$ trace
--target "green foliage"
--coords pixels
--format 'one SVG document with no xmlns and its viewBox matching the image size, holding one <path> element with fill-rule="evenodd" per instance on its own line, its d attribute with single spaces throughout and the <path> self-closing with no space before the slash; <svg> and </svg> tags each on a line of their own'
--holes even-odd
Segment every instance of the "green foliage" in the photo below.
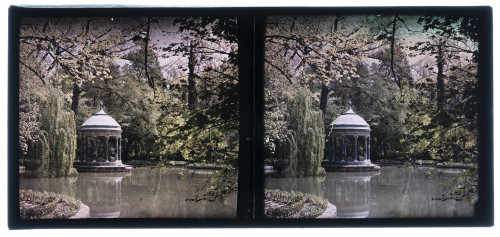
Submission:
<svg viewBox="0 0 500 237">
<path fill-rule="evenodd" d="M 325 115 L 325 129 L 327 133 L 331 131 L 330 123 L 347 110 L 347 103 L 350 99 L 353 104 L 353 110 L 367 121 L 371 129 L 371 160 L 388 159 L 398 159 L 405 156 L 404 150 L 406 146 L 404 136 L 409 130 L 404 124 L 407 119 L 412 117 L 409 110 L 411 104 L 416 101 L 415 91 L 406 80 L 402 84 L 400 89 L 393 79 L 386 77 L 391 74 L 386 64 L 389 59 L 386 52 L 378 55 L 386 63 L 368 65 L 364 64 L 358 64 L 358 70 L 360 78 L 350 81 L 341 81 L 335 82 L 332 86 L 332 95 L 329 100 L 329 105 Z M 398 73 L 398 75 L 407 75 L 410 73 L 402 69 Z"/>
<path fill-rule="evenodd" d="M 210 186 L 206 187 L 205 185 L 205 192 L 203 195 L 203 199 L 210 201 L 218 201 L 224 203 L 226 198 L 237 191 L 238 186 L 237 183 L 237 171 L 235 167 L 238 167 L 237 159 L 225 159 L 221 170 L 217 170 L 210 178 L 206 184 Z M 232 161 L 234 163 L 228 163 Z"/>
<path fill-rule="evenodd" d="M 458 177 L 453 180 L 451 184 L 443 187 L 444 191 L 439 198 L 434 198 L 434 200 L 441 200 L 443 201 L 452 199 L 458 201 L 464 200 L 469 202 L 473 204 L 477 201 L 478 197 L 478 166 L 473 163 L 469 169 L 462 171 Z"/>
<path fill-rule="evenodd" d="M 19 109 L 19 138 L 20 140 L 19 149 L 21 156 L 21 163 L 28 153 L 31 141 L 38 139 L 40 134 L 40 121 L 39 116 L 40 110 L 38 101 L 38 97 L 31 91 L 34 91 L 36 87 L 40 86 L 41 82 L 31 81 L 26 78 L 32 78 L 33 73 L 25 70 L 20 70 Z"/>
<path fill-rule="evenodd" d="M 454 16 L 422 16 L 417 21 L 422 24 L 424 32 L 429 40 L 418 42 L 412 48 L 417 54 L 429 53 L 443 59 L 443 64 L 449 69 L 441 75 L 431 75 L 424 77 L 417 82 L 418 96 L 422 98 L 419 105 L 418 110 L 414 110 L 415 116 L 407 122 L 410 129 L 408 140 L 411 153 L 424 154 L 429 158 L 442 162 L 451 162 L 477 165 L 478 149 L 478 77 L 477 72 L 478 64 L 477 60 L 478 48 L 477 35 L 478 23 L 476 18 L 465 18 Z M 436 94 L 436 85 L 441 87 L 441 91 Z M 442 50 L 436 53 L 436 48 L 440 48 Z M 438 104 L 440 99 L 443 105 Z M 441 77 L 441 85 L 438 83 Z"/>
<path fill-rule="evenodd" d="M 77 135 L 76 134 L 76 127 L 73 113 L 70 108 L 70 104 L 62 98 L 61 94 L 55 88 L 40 88 L 34 95 L 40 113 L 37 119 L 40 125 L 38 134 L 31 139 L 28 138 L 28 149 L 24 160 L 31 169 L 36 170 L 35 174 L 39 176 L 47 176 L 51 177 L 74 174 L 76 171 L 71 167 L 75 158 L 76 144 Z"/>
<path fill-rule="evenodd" d="M 305 90 L 300 90 L 297 94 L 288 101 L 290 105 L 288 115 L 290 119 L 287 128 L 287 137 L 279 141 L 274 141 L 277 143 L 276 156 L 277 162 L 282 170 L 281 174 L 286 175 L 295 175 L 302 176 L 317 175 L 323 172 L 320 166 L 323 158 L 325 144 L 324 137 L 323 122 L 321 112 L 314 107 L 310 96 Z"/>
<path fill-rule="evenodd" d="M 197 162 L 213 162 L 220 159 L 234 159 L 238 148 L 238 88 L 237 51 L 235 42 L 236 38 L 236 23 L 234 18 L 196 17 L 198 18 L 183 17 L 174 19 L 174 23 L 178 28 L 177 36 L 184 40 L 172 43 L 161 49 L 165 52 L 169 52 L 169 56 L 190 59 L 185 63 L 179 65 L 180 73 L 171 72 L 175 77 L 167 78 L 166 82 L 171 88 L 160 93 L 165 99 L 161 105 L 162 115 L 157 119 L 159 135 L 156 140 L 156 144 L 165 148 L 159 154 L 162 159 L 179 159 Z"/>
<path fill-rule="evenodd" d="M 237 177 L 239 138 L 238 134 L 239 122 L 239 100 L 238 73 L 237 26 L 235 18 L 215 17 L 182 17 L 174 19 L 174 24 L 179 28 L 177 35 L 184 40 L 172 43 L 163 49 L 173 57 L 182 57 L 187 59 L 187 63 L 179 65 L 180 73 L 172 73 L 175 77 L 165 80 L 172 88 L 163 91 L 162 95 L 165 99 L 161 106 L 161 114 L 157 121 L 157 128 L 159 133 L 154 143 L 159 152 L 158 156 L 162 161 L 177 160 L 183 160 L 193 163 L 215 163 L 223 168 L 216 171 L 202 188 L 205 192 L 199 199 L 214 201 L 222 201 L 230 194 L 237 190 Z"/>
<path fill-rule="evenodd" d="M 29 190 L 19 190 L 20 209 L 20 213 L 21 219 L 66 219 L 72 216 L 77 213 L 80 207 L 81 201 L 69 196 L 46 192 L 42 193 L 37 191 Z"/>
<path fill-rule="evenodd" d="M 267 18 L 266 24 L 265 61 L 266 73 L 274 73 L 279 77 L 289 82 L 290 84 L 312 80 L 321 82 L 327 85 L 332 81 L 342 79 L 348 80 L 359 77 L 356 71 L 355 63 L 362 57 L 362 50 L 351 50 L 363 48 L 370 39 L 365 32 L 359 30 L 358 26 L 353 27 L 352 22 L 364 22 L 363 18 L 355 16 L 351 17 L 341 16 L 330 17 L 320 16 L 278 16 Z"/>
</svg>

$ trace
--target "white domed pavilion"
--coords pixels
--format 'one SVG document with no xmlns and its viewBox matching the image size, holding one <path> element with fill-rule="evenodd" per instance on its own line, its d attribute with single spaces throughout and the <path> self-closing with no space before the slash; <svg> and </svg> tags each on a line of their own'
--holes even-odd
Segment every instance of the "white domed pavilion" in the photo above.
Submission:
<svg viewBox="0 0 500 237">
<path fill-rule="evenodd" d="M 121 136 L 122 130 L 120 125 L 114 119 L 104 112 L 102 102 L 101 102 L 99 111 L 85 121 L 80 128 L 80 160 L 76 160 L 74 163 L 74 167 L 80 172 L 115 172 L 130 171 L 131 167 L 123 165 L 121 159 Z"/>
<path fill-rule="evenodd" d="M 323 160 L 322 165 L 326 171 L 375 171 L 380 169 L 380 167 L 372 164 L 370 160 L 370 134 L 371 130 L 369 124 L 361 117 L 354 112 L 352 108 L 352 104 L 349 100 L 349 105 L 348 110 L 338 117 L 335 121 L 331 123 L 332 128 L 330 132 L 328 145 L 330 150 L 328 160 Z"/>
</svg>

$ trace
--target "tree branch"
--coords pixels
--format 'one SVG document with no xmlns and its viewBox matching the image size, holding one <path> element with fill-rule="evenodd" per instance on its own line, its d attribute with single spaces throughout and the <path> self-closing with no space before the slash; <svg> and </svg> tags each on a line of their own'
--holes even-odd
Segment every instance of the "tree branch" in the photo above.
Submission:
<svg viewBox="0 0 500 237">
<path fill-rule="evenodd" d="M 41 75 L 32 68 L 30 67 L 22 61 L 21 60 L 19 61 L 21 65 L 22 65 L 34 73 L 42 82 L 45 87 L 46 83 Z"/>
<path fill-rule="evenodd" d="M 148 17 L 147 28 L 145 40 L 145 59 L 144 64 L 145 68 L 145 72 L 148 82 L 149 86 L 154 89 L 154 83 L 151 78 L 148 71 L 148 48 L 150 29 L 150 23 L 151 19 L 152 18 Z"/>
<path fill-rule="evenodd" d="M 396 75 L 394 68 L 394 50 L 395 38 L 396 28 L 396 24 L 398 17 L 396 14 L 393 20 L 392 36 L 391 45 L 391 59 L 390 68 L 395 81 L 399 88 L 401 88 L 400 82 Z"/>
<path fill-rule="evenodd" d="M 377 107 L 380 111 L 380 108 L 381 110 L 379 102 L 372 96 L 363 89 L 358 87 L 354 87 L 346 85 L 337 85 L 337 86 L 350 89 L 355 90 L 364 94 L 369 97 L 372 101 L 376 103 Z M 332 91 L 333 89 L 334 88 L 330 88 L 329 91 Z"/>
<path fill-rule="evenodd" d="M 291 85 L 292 84 L 293 84 L 292 80 L 289 77 L 283 70 L 273 64 L 268 60 L 265 57 L 264 61 L 280 72 L 284 77 L 285 75 L 286 80 L 287 78 Z"/>
</svg>

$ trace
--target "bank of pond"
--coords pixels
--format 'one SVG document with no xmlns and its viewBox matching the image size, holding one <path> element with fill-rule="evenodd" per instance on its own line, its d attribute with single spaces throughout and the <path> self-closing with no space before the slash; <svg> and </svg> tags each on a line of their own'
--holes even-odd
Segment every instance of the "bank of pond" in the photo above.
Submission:
<svg viewBox="0 0 500 237">
<path fill-rule="evenodd" d="M 196 169 L 215 170 L 219 170 L 223 168 L 223 166 L 219 164 L 215 163 L 200 163 L 196 162 L 178 161 L 172 161 L 160 162 L 156 161 L 140 160 L 134 160 L 130 161 L 124 162 L 125 165 L 129 165 L 133 167 L 174 167 L 192 169 Z"/>
<path fill-rule="evenodd" d="M 31 190 L 19 190 L 20 217 L 23 219 L 54 219 L 89 218 L 89 208 L 79 200 L 78 200 L 73 197 L 61 194 L 58 194 L 46 191 L 42 192 Z"/>
</svg>

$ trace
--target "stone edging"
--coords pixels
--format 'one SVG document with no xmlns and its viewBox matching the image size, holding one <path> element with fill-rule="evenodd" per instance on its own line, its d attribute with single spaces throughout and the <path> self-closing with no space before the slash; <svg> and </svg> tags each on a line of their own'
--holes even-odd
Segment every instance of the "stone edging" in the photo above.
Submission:
<svg viewBox="0 0 500 237">
<path fill-rule="evenodd" d="M 77 213 L 70 217 L 68 218 L 71 219 L 76 219 L 89 218 L 90 210 L 88 206 L 82 203 L 80 204 L 80 208 Z"/>
<path fill-rule="evenodd" d="M 131 171 L 133 168 L 134 167 L 126 165 L 112 166 L 103 166 L 85 165 L 74 165 L 73 167 L 79 172 L 131 172 Z"/>
<path fill-rule="evenodd" d="M 336 218 L 337 216 L 337 210 L 336 206 L 328 202 L 328 203 L 326 210 L 319 216 L 315 218 L 317 219 L 321 219 Z"/>
</svg>

